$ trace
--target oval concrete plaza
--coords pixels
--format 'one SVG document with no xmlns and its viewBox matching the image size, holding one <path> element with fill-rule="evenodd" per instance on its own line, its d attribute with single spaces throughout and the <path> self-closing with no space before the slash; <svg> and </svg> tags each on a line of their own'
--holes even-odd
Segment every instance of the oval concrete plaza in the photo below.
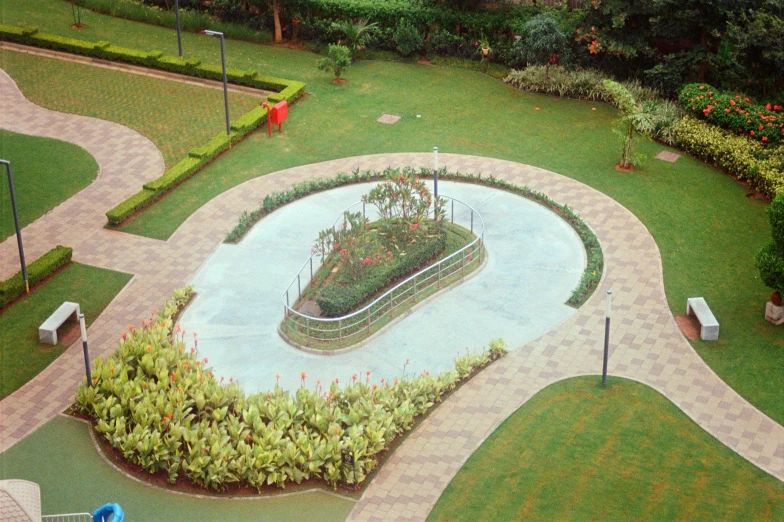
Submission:
<svg viewBox="0 0 784 522">
<path fill-rule="evenodd" d="M 393 453 L 370 484 L 350 515 L 351 520 L 424 519 L 450 480 L 472 452 L 510 414 L 546 385 L 573 376 L 599 373 L 604 331 L 604 292 L 613 288 L 614 308 L 609 374 L 635 379 L 658 390 L 716 438 L 770 474 L 784 481 L 784 428 L 756 409 L 725 384 L 699 357 L 677 327 L 665 297 L 660 256 L 656 244 L 644 225 L 630 212 L 607 196 L 574 180 L 533 166 L 483 157 L 440 154 L 441 165 L 452 171 L 479 173 L 535 189 L 574 209 L 598 235 L 605 258 L 605 273 L 597 293 L 574 314 L 543 335 L 524 344 L 483 371 L 436 408 Z M 37 245 L 28 256 L 28 262 L 58 243 L 73 246 L 75 261 L 132 273 L 133 279 L 90 327 L 91 356 L 106 356 L 115 350 L 120 333 L 130 324 L 138 324 L 167 299 L 174 288 L 187 284 L 216 249 L 244 210 L 256 209 L 267 195 L 314 177 L 330 177 L 357 169 L 381 170 L 386 167 L 429 166 L 433 157 L 428 153 L 382 154 L 341 159 L 274 172 L 228 190 L 199 209 L 165 242 L 102 229 L 103 221 L 95 218 L 123 199 L 145 179 L 161 174 L 160 152 L 143 144 L 136 132 L 111 126 L 113 139 L 96 140 L 88 149 L 98 160 L 101 172 L 95 182 L 23 230 L 25 240 Z M 78 341 L 38 376 L 0 402 L 0 452 L 5 450 L 72 404 L 76 386 L 83 374 L 81 346 Z M 7 76 L 0 74 L 3 104 L 1 128 L 79 143 L 73 129 L 81 117 L 46 111 L 26 102 Z M 13 236 L 0 245 L 4 272 L 16 245 Z M 131 146 L 137 146 L 135 160 L 145 168 L 123 167 L 121 159 Z M 106 184 L 107 164 L 117 164 L 119 180 Z M 101 198 L 93 197 L 96 187 L 101 187 Z"/>
<path fill-rule="evenodd" d="M 305 352 L 286 343 L 277 331 L 283 317 L 281 295 L 307 259 L 319 231 L 329 227 L 346 207 L 357 201 L 377 183 L 348 186 L 313 195 L 283 207 L 261 220 L 239 245 L 222 244 L 192 280 L 197 296 L 179 320 L 183 330 L 198 332 L 200 355 L 207 356 L 216 373 L 236 380 L 248 392 L 272 389 L 277 382 L 288 391 L 301 386 L 301 372 L 305 372 L 307 386 L 336 380 L 347 384 L 355 373 L 364 380 L 369 370 L 372 383 L 379 383 L 381 378 L 393 380 L 406 373 L 410 378 L 425 371 L 436 373 L 452 369 L 457 349 L 480 350 L 493 337 L 502 337 L 515 348 L 541 335 L 576 312 L 564 303 L 580 280 L 585 264 L 584 246 L 570 225 L 541 205 L 509 192 L 479 185 L 441 181 L 438 193 L 455 197 L 476 209 L 485 223 L 484 243 L 489 255 L 486 265 L 470 279 L 417 306 L 360 347 L 338 354 Z"/>
</svg>

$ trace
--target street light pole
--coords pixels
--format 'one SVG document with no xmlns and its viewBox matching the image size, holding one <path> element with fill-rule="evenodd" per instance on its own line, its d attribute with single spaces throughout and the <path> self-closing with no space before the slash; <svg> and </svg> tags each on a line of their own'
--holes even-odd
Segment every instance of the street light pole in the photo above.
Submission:
<svg viewBox="0 0 784 522">
<path fill-rule="evenodd" d="M 175 8 L 176 24 L 178 43 L 179 58 L 181 59 L 183 58 L 183 54 L 181 36 L 181 29 L 179 9 L 179 0 L 175 0 Z"/>
<path fill-rule="evenodd" d="M 229 108 L 227 84 L 227 78 L 225 54 L 224 35 L 222 32 L 208 30 L 204 30 L 204 34 L 211 36 L 216 36 L 220 37 L 222 66 L 223 73 L 224 95 L 226 122 L 226 129 L 227 135 L 230 135 L 230 123 Z"/>
<path fill-rule="evenodd" d="M 611 302 L 612 290 L 607 290 L 606 317 L 604 346 L 603 368 L 602 381 L 602 386 L 606 386 L 607 375 L 608 359 L 609 335 L 610 329 L 611 307 Z"/>
<path fill-rule="evenodd" d="M 19 253 L 20 259 L 22 276 L 25 283 L 25 287 L 26 293 L 29 293 L 29 283 L 26 270 L 26 265 L 24 255 L 22 239 L 17 207 L 16 203 L 14 186 L 10 161 L 0 159 L 0 164 L 3 164 L 6 168 L 11 200 L 16 232 Z"/>
<path fill-rule="evenodd" d="M 87 338 L 87 334 L 84 315 L 83 313 L 79 313 L 79 318 L 81 334 L 81 337 L 83 345 L 84 360 L 88 386 L 93 386 L 91 374 L 90 364 L 88 350 Z"/>
</svg>

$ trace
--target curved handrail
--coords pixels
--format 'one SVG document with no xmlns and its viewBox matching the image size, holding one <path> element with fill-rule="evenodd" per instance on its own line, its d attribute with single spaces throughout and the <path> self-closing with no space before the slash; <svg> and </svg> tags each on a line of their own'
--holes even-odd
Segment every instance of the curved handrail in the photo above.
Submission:
<svg viewBox="0 0 784 522">
<path fill-rule="evenodd" d="M 440 279 L 442 265 L 454 266 L 451 262 L 461 256 L 465 259 L 465 253 L 475 247 L 479 247 L 479 258 L 481 258 L 484 233 L 484 221 L 480 213 L 463 201 L 447 196 L 440 195 L 439 197 L 452 201 L 451 222 L 455 221 L 455 202 L 470 211 L 470 231 L 474 233 L 474 216 L 478 217 L 478 224 L 480 228 L 475 239 L 455 252 L 408 277 L 360 309 L 344 316 L 327 318 L 308 315 L 292 308 L 289 295 L 292 288 L 296 283 L 297 302 L 302 295 L 302 273 L 310 266 L 310 278 L 305 282 L 306 286 L 312 279 L 314 271 L 313 261 L 317 254 L 313 252 L 283 293 L 281 298 L 284 309 L 284 322 L 293 317 L 297 320 L 307 322 L 309 331 L 333 331 L 331 330 L 321 330 L 316 326 L 310 326 L 311 322 L 317 325 L 321 324 L 340 323 L 361 317 L 368 322 L 369 332 L 371 310 L 379 304 L 390 300 L 398 290 L 414 281 L 414 292 L 416 296 L 416 279 L 438 266 Z M 366 216 L 365 205 L 361 200 L 345 208 L 331 226 L 336 226 L 346 212 L 359 205 L 363 205 L 363 216 Z M 308 335 L 307 337 L 319 341 L 327 341 L 332 339 L 322 339 Z M 382 314 L 377 320 L 387 315 L 393 306 L 388 311 Z M 350 323 L 345 328 L 350 328 L 358 323 Z M 323 264 L 323 256 L 318 260 Z"/>
</svg>

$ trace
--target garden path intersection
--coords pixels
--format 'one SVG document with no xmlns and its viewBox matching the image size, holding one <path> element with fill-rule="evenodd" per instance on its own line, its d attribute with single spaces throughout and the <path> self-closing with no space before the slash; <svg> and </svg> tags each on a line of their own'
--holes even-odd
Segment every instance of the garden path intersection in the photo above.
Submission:
<svg viewBox="0 0 784 522">
<path fill-rule="evenodd" d="M 349 520 L 424 519 L 450 480 L 474 450 L 510 414 L 546 385 L 573 376 L 597 373 L 601 365 L 606 290 L 613 288 L 614 308 L 609 373 L 646 383 L 666 396 L 709 433 L 771 475 L 784 481 L 784 429 L 740 397 L 703 362 L 678 329 L 664 295 L 661 259 L 653 237 L 634 215 L 609 197 L 572 179 L 533 166 L 476 156 L 440 154 L 441 165 L 452 171 L 480 173 L 539 190 L 558 202 L 569 205 L 597 233 L 605 258 L 605 275 L 597 292 L 576 313 L 542 336 L 517 348 L 473 378 L 434 410 L 389 457 L 354 508 Z M 95 156 L 101 170 L 95 182 L 23 230 L 28 263 L 58 243 L 73 247 L 75 261 L 132 273 L 133 279 L 89 328 L 91 357 L 106 356 L 114 350 L 120 334 L 130 324 L 138 324 L 170 297 L 174 288 L 188 284 L 199 268 L 215 251 L 242 211 L 259 207 L 265 196 L 313 177 L 328 177 L 357 168 L 379 170 L 389 166 L 428 166 L 433 159 L 429 153 L 382 154 L 341 159 L 292 168 L 257 178 L 227 191 L 201 207 L 165 242 L 104 229 L 104 212 L 138 190 L 142 183 L 163 173 L 163 157 L 147 139 L 120 125 L 41 109 L 26 101 L 8 76 L 0 72 L 0 127 L 11 131 L 60 139 L 82 146 Z M 75 388 L 84 371 L 78 342 L 30 382 L 0 402 L 0 453 L 72 404 Z M 0 277 L 7 278 L 18 269 L 15 237 L 0 244 Z M 492 324 L 486 326 L 488 339 L 494 336 Z"/>
</svg>

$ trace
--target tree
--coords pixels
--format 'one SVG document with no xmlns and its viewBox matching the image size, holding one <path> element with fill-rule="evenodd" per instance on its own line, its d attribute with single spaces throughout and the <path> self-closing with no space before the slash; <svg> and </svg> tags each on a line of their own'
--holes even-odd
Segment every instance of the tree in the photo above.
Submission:
<svg viewBox="0 0 784 522">
<path fill-rule="evenodd" d="M 745 11 L 738 16 L 730 20 L 728 24 L 728 32 L 735 44 L 741 62 L 745 65 L 749 75 L 758 82 L 764 95 L 771 89 L 784 88 L 784 2 L 769 0 L 758 9 Z"/>
<path fill-rule="evenodd" d="M 655 123 L 650 105 L 635 100 L 631 93 L 622 85 L 612 80 L 604 80 L 603 84 L 613 97 L 615 104 L 621 112 L 621 117 L 619 121 L 619 134 L 623 137 L 624 145 L 619 166 L 624 169 L 630 169 L 634 166 L 631 161 L 631 151 L 634 131 L 638 130 L 644 133 L 650 132 L 655 127 Z"/>
<path fill-rule="evenodd" d="M 558 21 L 550 12 L 544 12 L 531 19 L 523 26 L 521 38 L 515 45 L 524 60 L 545 65 L 545 79 L 549 82 L 549 64 L 560 55 L 564 54 L 568 49 L 568 39 L 561 29 Z"/>
<path fill-rule="evenodd" d="M 784 293 L 784 194 L 780 194 L 770 204 L 767 211 L 772 233 L 773 239 L 756 254 L 756 264 L 762 280 L 767 286 L 780 293 Z"/>
<path fill-rule="evenodd" d="M 356 59 L 356 54 L 359 49 L 366 44 L 370 36 L 377 29 L 377 23 L 371 23 L 366 19 L 361 19 L 355 23 L 351 20 L 347 19 L 340 22 L 333 22 L 332 28 L 341 32 L 345 35 L 346 45 L 350 51 L 352 60 Z"/>
<path fill-rule="evenodd" d="M 318 64 L 318 68 L 324 71 L 333 72 L 335 76 L 335 84 L 345 68 L 351 64 L 351 57 L 349 49 L 343 45 L 329 44 L 328 55 L 320 60 Z"/>
</svg>

